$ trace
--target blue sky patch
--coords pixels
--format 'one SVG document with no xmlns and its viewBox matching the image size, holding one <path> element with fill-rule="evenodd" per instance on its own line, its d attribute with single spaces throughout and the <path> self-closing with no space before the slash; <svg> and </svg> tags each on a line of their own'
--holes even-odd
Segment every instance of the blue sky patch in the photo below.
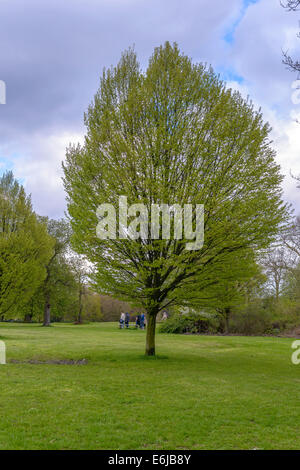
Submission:
<svg viewBox="0 0 300 470">
<path fill-rule="evenodd" d="M 221 79 L 227 82 L 230 81 L 234 81 L 240 83 L 240 84 L 244 82 L 244 78 L 236 73 L 233 69 L 227 68 L 218 68 L 217 66 L 216 71 L 219 75 L 220 75 Z"/>
<path fill-rule="evenodd" d="M 252 4 L 258 3 L 261 0 L 243 0 L 242 8 L 241 9 L 238 17 L 228 29 L 225 34 L 224 37 L 225 42 L 229 43 L 227 44 L 232 44 L 234 41 L 234 34 L 237 27 L 246 13 L 248 7 Z"/>
</svg>

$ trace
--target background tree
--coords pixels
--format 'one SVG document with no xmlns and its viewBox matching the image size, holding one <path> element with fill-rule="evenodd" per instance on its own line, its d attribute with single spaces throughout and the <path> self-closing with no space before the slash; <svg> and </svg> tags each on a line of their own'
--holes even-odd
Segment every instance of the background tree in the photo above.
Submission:
<svg viewBox="0 0 300 470">
<path fill-rule="evenodd" d="M 103 321 L 103 315 L 102 310 L 101 297 L 98 293 L 94 292 L 87 288 L 86 287 L 82 299 L 82 317 L 88 321 Z"/>
<path fill-rule="evenodd" d="M 297 11 L 299 9 L 300 5 L 300 0 L 286 0 L 285 2 L 281 2 L 281 5 L 288 11 Z"/>
<path fill-rule="evenodd" d="M 119 321 L 121 312 L 129 312 L 131 316 L 134 320 L 136 315 L 142 313 L 146 313 L 140 307 L 134 306 L 128 302 L 122 301 L 107 295 L 101 295 L 101 309 L 103 316 L 103 321 Z"/>
<path fill-rule="evenodd" d="M 223 332 L 228 333 L 230 319 L 233 309 L 238 306 L 243 306 L 249 301 L 250 293 L 255 286 L 259 285 L 265 281 L 265 277 L 262 275 L 260 266 L 256 263 L 254 251 L 249 250 L 234 252 L 230 260 L 230 265 L 223 264 L 213 272 L 212 284 L 205 289 L 198 289 L 196 278 L 195 283 L 194 290 L 184 295 L 184 301 L 185 305 L 192 305 L 193 307 L 214 309 L 219 313 L 223 328 Z"/>
<path fill-rule="evenodd" d="M 284 58 L 283 59 L 283 63 L 287 66 L 289 70 L 294 71 L 300 72 L 300 61 L 296 59 L 295 61 L 288 53 L 288 51 L 287 51 L 283 54 Z M 300 0 L 286 0 L 285 2 L 281 2 L 281 4 L 286 10 L 287 11 L 298 11 L 300 6 Z M 300 34 L 298 34 L 298 37 L 300 37 Z"/>
<path fill-rule="evenodd" d="M 51 257 L 45 266 L 46 272 L 46 276 L 42 286 L 42 291 L 44 310 L 43 326 L 50 326 L 51 320 L 51 304 L 54 296 L 56 296 L 63 289 L 64 291 L 74 285 L 74 281 L 70 267 L 66 259 L 69 246 L 71 232 L 69 224 L 63 219 L 58 221 L 49 219 L 51 220 L 47 220 L 47 226 L 48 234 L 52 237 L 54 244 L 53 252 Z"/>
<path fill-rule="evenodd" d="M 290 254 L 295 256 L 300 259 L 300 216 L 298 216 L 291 222 L 281 234 L 281 239 L 280 241 L 283 246 L 290 252 Z"/>
<path fill-rule="evenodd" d="M 285 274 L 284 285 L 283 284 L 284 294 L 287 295 L 292 301 L 296 302 L 299 311 L 300 309 L 300 265 L 299 263 L 292 269 L 288 270 Z"/>
<path fill-rule="evenodd" d="M 57 322 L 65 320 L 73 320 L 77 310 L 77 287 L 71 268 L 67 263 L 57 260 L 51 268 L 51 276 L 48 280 L 47 285 L 47 291 L 49 295 L 49 300 L 51 316 L 51 322 Z M 40 321 L 44 322 L 45 302 L 45 287 L 43 283 L 37 290 L 26 306 L 22 310 L 25 321 Z"/>
<path fill-rule="evenodd" d="M 0 313 L 3 318 L 6 314 L 15 315 L 19 314 L 22 307 L 27 303 L 46 276 L 45 266 L 48 262 L 51 256 L 53 245 L 53 240 L 47 233 L 45 224 L 37 218 L 32 209 L 30 197 L 26 195 L 24 189 L 14 178 L 12 172 L 7 172 L 0 179 Z"/>
<path fill-rule="evenodd" d="M 73 245 L 76 251 L 87 256 L 97 267 L 95 279 L 99 292 L 132 302 L 146 310 L 147 316 L 146 355 L 155 355 L 155 329 L 157 313 L 168 305 L 181 303 L 185 294 L 194 289 L 194 283 L 203 290 L 212 282 L 213 272 L 223 263 L 229 264 L 233 252 L 250 248 L 266 247 L 273 239 L 287 212 L 281 198 L 281 177 L 269 139 L 269 125 L 264 123 L 261 113 L 254 110 L 251 102 L 244 100 L 238 92 L 228 89 L 211 68 L 195 64 L 176 47 L 167 43 L 155 49 L 144 74 L 140 69 L 135 52 L 131 50 L 124 53 L 118 65 L 103 73 L 99 90 L 85 117 L 87 132 L 84 146 L 69 146 L 64 167 L 64 183 L 68 198 L 68 209 L 74 234 Z M 97 217 L 96 210 L 101 203 L 110 203 L 117 207 L 120 194 L 128 197 L 128 205 L 142 202 L 151 214 L 151 204 L 205 204 L 205 238 L 202 250 L 186 250 L 186 239 L 177 240 L 172 233 L 169 240 L 142 237 L 136 240 L 118 238 L 102 240 L 96 236 Z M 120 235 L 125 231 L 121 226 Z"/>
<path fill-rule="evenodd" d="M 291 269 L 294 265 L 294 259 L 290 257 L 288 252 L 285 248 L 281 246 L 277 247 L 272 247 L 267 251 L 264 254 L 261 259 L 261 263 L 268 280 L 267 283 L 267 287 L 272 296 L 273 294 L 277 303 L 282 292 L 284 282 L 287 271 Z"/>
<path fill-rule="evenodd" d="M 78 298 L 78 302 L 76 320 L 77 324 L 82 324 L 83 298 L 87 292 L 88 288 L 87 283 L 89 271 L 90 271 L 86 259 L 79 255 L 73 254 L 69 261 L 70 266 L 73 274 L 76 286 Z"/>
<path fill-rule="evenodd" d="M 84 318 L 94 321 L 102 320 L 101 303 L 100 296 L 92 292 L 88 287 L 87 280 L 89 269 L 86 260 L 72 252 L 68 249 L 69 237 L 69 225 L 64 221 L 48 221 L 49 229 L 55 238 L 56 242 L 56 252 L 52 252 L 52 257 L 47 266 L 49 275 L 36 291 L 29 301 L 22 310 L 22 315 L 19 314 L 18 318 L 24 317 L 25 321 L 39 321 L 43 317 L 45 322 L 45 310 L 51 309 L 51 317 L 46 325 L 50 325 L 50 320 L 55 321 L 74 321 L 81 323 Z"/>
</svg>

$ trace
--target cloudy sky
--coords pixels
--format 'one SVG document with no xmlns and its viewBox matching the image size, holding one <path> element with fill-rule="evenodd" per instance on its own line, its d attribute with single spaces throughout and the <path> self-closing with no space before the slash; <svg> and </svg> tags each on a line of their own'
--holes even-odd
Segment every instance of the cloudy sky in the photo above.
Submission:
<svg viewBox="0 0 300 470">
<path fill-rule="evenodd" d="M 292 99 L 293 83 L 298 78 L 282 65 L 282 50 L 288 50 L 292 54 L 300 56 L 300 41 L 296 36 L 299 29 L 300 13 L 288 13 L 281 8 L 278 0 L 51 0 L 0 0 L 0 79 L 6 83 L 6 105 L 0 105 L 0 173 L 10 168 L 32 196 L 34 207 L 39 214 L 57 218 L 64 214 L 65 200 L 61 179 L 61 162 L 64 158 L 66 146 L 71 142 L 82 141 L 84 133 L 83 114 L 97 89 L 102 68 L 117 63 L 122 50 L 134 44 L 142 66 L 146 65 L 148 58 L 154 47 L 168 40 L 177 42 L 182 50 L 196 61 L 210 62 L 231 87 L 238 88 L 245 96 L 250 95 L 256 106 L 262 108 L 265 118 L 271 123 L 273 144 L 284 175 L 284 192 L 286 200 L 292 203 L 296 213 L 300 213 L 300 191 L 289 173 L 300 174 L 300 126 L 295 121 L 300 114 L 300 104 Z"/>
</svg>

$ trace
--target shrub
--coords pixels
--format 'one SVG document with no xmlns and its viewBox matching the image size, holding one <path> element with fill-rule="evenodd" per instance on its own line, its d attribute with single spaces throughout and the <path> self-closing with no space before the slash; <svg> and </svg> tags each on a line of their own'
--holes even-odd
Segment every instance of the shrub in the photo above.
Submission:
<svg viewBox="0 0 300 470">
<path fill-rule="evenodd" d="M 183 314 L 176 314 L 165 321 L 160 327 L 160 332 L 165 333 L 181 334 L 184 333 L 192 333 L 196 334 L 203 333 L 216 333 L 219 325 L 219 321 L 214 317 L 207 317 L 203 315 L 197 314 L 181 315 Z"/>
<path fill-rule="evenodd" d="M 265 309 L 260 302 L 253 302 L 243 309 L 239 310 L 233 314 L 230 323 L 230 332 L 238 334 L 247 335 L 253 335 L 272 334 L 271 332 L 273 328 L 272 324 L 273 316 L 270 310 Z"/>
</svg>

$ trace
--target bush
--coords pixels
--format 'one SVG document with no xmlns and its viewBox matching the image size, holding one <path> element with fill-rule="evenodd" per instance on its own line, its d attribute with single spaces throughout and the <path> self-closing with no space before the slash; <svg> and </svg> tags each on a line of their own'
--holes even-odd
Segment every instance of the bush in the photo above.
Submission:
<svg viewBox="0 0 300 470">
<path fill-rule="evenodd" d="M 271 298 L 257 299 L 242 308 L 236 308 L 231 314 L 229 325 L 229 333 L 240 335 L 274 335 L 274 336 L 300 328 L 300 304 L 294 304 L 283 298 L 278 301 L 270 297 Z M 170 318 L 162 323 L 159 330 L 163 333 L 184 334 L 184 333 L 201 334 L 214 334 L 223 332 L 224 328 L 224 317 L 211 315 L 209 317 L 202 313 L 195 313 L 183 314 L 175 313 Z"/>
<path fill-rule="evenodd" d="M 272 322 L 274 318 L 270 310 L 265 308 L 264 307 L 261 302 L 253 302 L 243 309 L 239 310 L 233 314 L 230 323 L 230 332 L 232 333 L 246 335 L 255 335 L 272 334 L 273 328 Z"/>
<path fill-rule="evenodd" d="M 230 332 L 233 333 L 247 335 L 261 335 L 265 334 L 270 335 L 277 335 L 286 331 L 291 330 L 300 324 L 300 320 L 299 307 L 290 303 L 285 299 L 280 299 L 277 301 L 273 298 L 267 298 L 263 299 L 258 299 L 244 308 L 234 312 L 230 321 Z"/>
<path fill-rule="evenodd" d="M 176 314 L 165 321 L 160 327 L 160 332 L 165 333 L 181 334 L 186 333 L 200 334 L 201 333 L 216 333 L 219 325 L 219 321 L 214 317 L 208 317 L 198 314 L 190 314 L 188 315 Z"/>
</svg>

